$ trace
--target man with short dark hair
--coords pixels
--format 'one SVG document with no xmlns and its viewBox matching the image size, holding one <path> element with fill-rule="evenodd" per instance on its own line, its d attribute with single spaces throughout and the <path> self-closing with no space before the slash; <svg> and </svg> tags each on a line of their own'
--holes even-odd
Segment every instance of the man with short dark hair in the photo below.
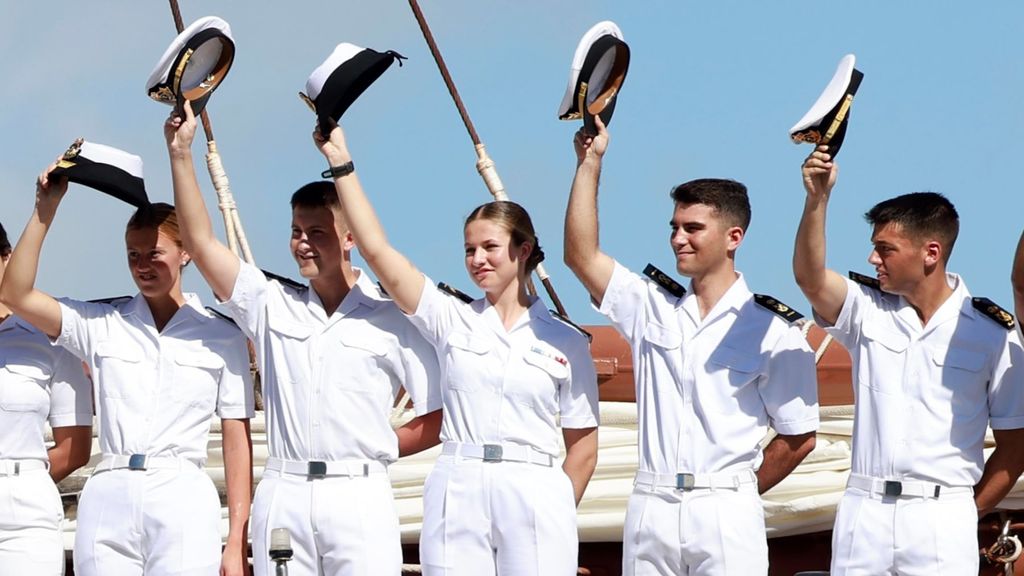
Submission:
<svg viewBox="0 0 1024 576">
<path fill-rule="evenodd" d="M 268 278 L 254 266 L 243 262 L 216 238 L 197 183 L 190 149 L 196 130 L 195 118 L 186 102 L 186 119 L 172 115 L 165 129 L 183 243 L 212 290 L 254 344 L 262 376 L 266 414 L 269 458 L 253 502 L 253 551 L 256 576 L 264 576 L 275 571 L 267 550 L 273 528 L 289 529 L 294 556 L 288 565 L 291 575 L 352 576 L 367 574 L 398 576 L 402 560 L 399 527 L 387 467 L 398 458 L 438 444 L 441 421 L 437 358 L 433 348 L 365 273 L 351 265 L 351 251 L 355 247 L 331 181 L 314 182 L 301 187 L 292 197 L 291 252 L 308 287 L 282 278 Z M 394 432 L 388 419 L 401 386 L 415 405 L 417 417 Z"/>
<path fill-rule="evenodd" d="M 645 272 L 650 282 L 634 274 L 599 249 L 596 192 L 609 135 L 599 117 L 594 117 L 599 133 L 592 138 L 579 131 L 574 139 L 578 162 L 566 216 L 564 258 L 598 306 L 630 344 L 634 361 L 639 438 L 639 467 L 627 510 L 623 539 L 623 573 L 627 575 L 767 575 L 768 561 L 763 509 L 760 496 L 790 473 L 814 447 L 818 416 L 814 355 L 794 321 L 802 316 L 770 297 L 751 293 L 734 264 L 751 217 L 745 185 L 729 180 L 708 179 L 692 181 L 674 188 L 670 241 L 678 272 L 691 278 L 689 291 L 650 265 Z M 760 443 L 771 426 L 778 434 L 762 449 Z"/>
<path fill-rule="evenodd" d="M 873 575 L 978 574 L 977 516 L 993 509 L 1011 489 L 1024 467 L 1024 388 L 1020 384 L 1024 355 L 1011 315 L 987 299 L 970 296 L 963 279 L 945 269 L 959 230 L 958 214 L 949 199 L 931 192 L 908 194 L 881 202 L 864 215 L 873 229 L 869 261 L 875 268 L 876 278 L 851 273 L 850 281 L 825 267 L 825 216 L 839 168 L 821 145 L 803 162 L 803 181 L 807 196 L 796 240 L 793 265 L 796 280 L 813 307 L 817 321 L 851 353 L 855 396 L 855 412 L 851 474 L 837 513 L 833 537 L 832 576 Z M 987 425 L 992 427 L 997 447 L 986 464 L 983 452 Z"/>
</svg>

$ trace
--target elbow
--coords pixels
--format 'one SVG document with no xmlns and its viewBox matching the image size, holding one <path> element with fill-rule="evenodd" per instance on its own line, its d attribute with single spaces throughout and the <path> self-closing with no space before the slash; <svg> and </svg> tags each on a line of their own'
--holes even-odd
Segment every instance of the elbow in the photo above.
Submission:
<svg viewBox="0 0 1024 576">
<path fill-rule="evenodd" d="M 816 447 L 816 433 L 812 433 L 809 438 L 805 441 L 804 445 L 801 451 L 801 460 L 812 453 Z"/>
</svg>

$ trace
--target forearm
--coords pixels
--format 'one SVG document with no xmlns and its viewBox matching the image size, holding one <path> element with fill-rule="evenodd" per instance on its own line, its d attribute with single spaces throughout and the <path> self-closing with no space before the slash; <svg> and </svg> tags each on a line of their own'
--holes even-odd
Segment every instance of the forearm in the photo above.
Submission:
<svg viewBox="0 0 1024 576">
<path fill-rule="evenodd" d="M 396 430 L 398 441 L 400 457 L 412 455 L 428 449 L 440 443 L 439 435 L 442 421 L 442 410 L 436 410 L 422 416 L 418 416 Z"/>
<path fill-rule="evenodd" d="M 564 226 L 564 262 L 574 271 L 590 262 L 599 249 L 599 231 L 597 197 L 601 167 L 601 162 L 599 158 L 590 157 L 579 163 L 571 188 Z"/>
<path fill-rule="evenodd" d="M 251 504 L 252 482 L 252 449 L 250 431 L 250 423 L 248 419 L 222 419 L 222 427 L 223 459 L 224 457 L 229 527 L 227 546 L 241 547 L 244 559 L 247 531 Z"/>
<path fill-rule="evenodd" d="M 174 199 L 182 242 L 186 251 L 195 258 L 200 256 L 203 248 L 217 242 L 200 189 L 194 168 L 194 160 L 190 150 L 169 150 Z"/>
<path fill-rule="evenodd" d="M 763 494 L 787 477 L 814 448 L 815 444 L 815 432 L 792 436 L 778 435 L 765 447 L 761 466 L 757 472 L 759 494 Z"/>
<path fill-rule="evenodd" d="M 796 281 L 805 294 L 815 293 L 825 288 L 827 271 L 826 264 L 826 237 L 825 233 L 827 204 L 827 198 L 807 196 L 803 213 L 797 233 L 794 250 L 793 263 L 793 268 Z"/>
<path fill-rule="evenodd" d="M 87 463 L 89 459 L 91 448 L 91 426 L 70 426 L 54 428 L 53 432 L 55 445 L 47 451 L 49 463 L 49 474 L 55 483 L 61 481 L 73 472 Z"/>
<path fill-rule="evenodd" d="M 576 505 L 578 505 L 581 499 L 596 467 L 598 446 L 597 428 L 576 430 L 563 430 L 563 434 L 566 438 L 566 456 L 562 467 L 564 472 L 569 478 L 572 483 Z"/>
<path fill-rule="evenodd" d="M 986 463 L 982 478 L 975 487 L 975 501 L 980 517 L 993 510 L 1005 497 L 1013 487 L 1024 469 L 1024 449 L 1019 442 L 1024 441 L 1024 436 L 1014 431 L 1014 438 L 1000 442 L 1000 436 L 1006 433 L 1003 431 L 997 431 L 997 446 Z"/>
<path fill-rule="evenodd" d="M 42 245 L 53 218 L 53 211 L 41 211 L 37 208 L 33 213 L 6 267 L 0 291 L 0 301 L 53 340 L 60 334 L 62 314 L 59 303 L 51 297 L 35 288 L 37 273 Z"/>
<path fill-rule="evenodd" d="M 1015 251 L 1011 275 L 1011 283 L 1013 290 L 1014 297 L 1015 311 L 1018 321 L 1021 321 L 1022 315 L 1024 315 L 1024 232 L 1022 232 Z"/>
</svg>

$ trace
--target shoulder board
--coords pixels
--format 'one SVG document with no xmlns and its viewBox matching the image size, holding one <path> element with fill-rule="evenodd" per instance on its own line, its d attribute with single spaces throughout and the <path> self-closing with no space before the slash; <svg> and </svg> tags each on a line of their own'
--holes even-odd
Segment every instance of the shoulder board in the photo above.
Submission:
<svg viewBox="0 0 1024 576">
<path fill-rule="evenodd" d="M 473 302 L 473 298 L 467 294 L 443 282 L 438 282 L 437 287 L 438 289 L 468 304 Z"/>
<path fill-rule="evenodd" d="M 981 297 L 972 297 L 972 304 L 974 308 L 1001 326 L 1009 330 L 1013 329 L 1015 325 L 1014 316 L 1004 309 L 987 298 Z"/>
<path fill-rule="evenodd" d="M 390 298 L 390 296 L 386 290 L 380 282 L 378 280 L 377 285 L 377 286 L 381 295 L 385 297 Z"/>
<path fill-rule="evenodd" d="M 680 284 L 653 265 L 649 263 L 642 272 L 649 278 L 672 295 L 678 298 L 682 298 L 686 293 L 686 289 Z"/>
<path fill-rule="evenodd" d="M 130 301 L 133 298 L 130 296 L 121 296 L 117 297 L 101 298 L 99 299 L 89 300 L 90 303 L 103 304 L 107 304 L 115 307 L 115 308 Z"/>
<path fill-rule="evenodd" d="M 298 290 L 303 290 L 307 288 L 307 286 L 294 280 L 281 276 L 275 274 L 263 269 L 260 270 L 268 280 L 275 280 L 281 284 Z"/>
<path fill-rule="evenodd" d="M 229 316 L 211 307 L 207 306 L 204 308 L 210 313 L 216 317 L 228 323 L 237 328 L 238 326 L 236 322 Z"/>
<path fill-rule="evenodd" d="M 850 279 L 860 284 L 876 290 L 881 290 L 879 281 L 875 278 L 858 273 L 850 270 L 848 273 Z"/>
<path fill-rule="evenodd" d="M 560 314 L 554 310 L 549 310 L 552 317 L 558 320 L 579 332 L 587 338 L 588 342 L 593 342 L 593 335 L 573 322 L 567 317 Z"/>
<path fill-rule="evenodd" d="M 801 313 L 782 303 L 776 299 L 770 296 L 761 294 L 754 294 L 754 299 L 757 304 L 779 316 L 790 323 L 794 322 L 804 317 Z"/>
</svg>

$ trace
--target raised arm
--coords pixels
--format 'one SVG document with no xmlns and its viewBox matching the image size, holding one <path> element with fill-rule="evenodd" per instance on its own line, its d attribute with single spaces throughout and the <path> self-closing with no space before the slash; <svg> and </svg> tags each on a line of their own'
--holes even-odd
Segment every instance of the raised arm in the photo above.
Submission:
<svg viewBox="0 0 1024 576">
<path fill-rule="evenodd" d="M 1024 315 L 1024 233 L 1023 231 L 1016 248 L 1011 275 L 1011 282 L 1013 290 L 1014 302 L 1014 311 L 1019 323 Z"/>
<path fill-rule="evenodd" d="M 816 312 L 828 323 L 834 324 L 837 320 L 847 294 L 847 285 L 842 276 L 826 268 L 826 247 L 825 226 L 828 201 L 838 173 L 838 167 L 826 152 L 827 146 L 819 146 L 807 158 L 802 167 L 803 181 L 807 196 L 796 238 L 793 260 L 793 268 L 796 281 Z"/>
<path fill-rule="evenodd" d="M 61 332 L 62 314 L 59 303 L 51 296 L 35 288 L 36 279 L 42 245 L 55 216 L 59 204 L 67 190 L 67 179 L 62 177 L 49 180 L 49 173 L 55 166 L 51 166 L 37 178 L 35 208 L 7 264 L 0 290 L 0 300 L 15 313 L 52 339 L 56 339 Z"/>
<path fill-rule="evenodd" d="M 184 108 L 186 116 L 184 120 L 173 112 L 164 125 L 164 132 L 169 154 L 175 204 L 182 242 L 185 250 L 191 257 L 218 299 L 223 301 L 230 299 L 240 269 L 240 260 L 215 235 L 196 177 L 191 149 L 196 129 L 196 120 L 190 102 L 186 102 Z"/>
<path fill-rule="evenodd" d="M 390 245 L 380 222 L 358 179 L 355 171 L 334 178 L 335 186 L 346 222 L 355 240 L 357 248 L 389 295 L 402 311 L 408 314 L 415 312 L 418 306 L 424 285 L 424 275 L 403 255 Z M 343 132 L 340 127 L 335 125 L 327 141 L 314 129 L 313 138 L 316 146 L 325 157 L 332 168 L 341 167 L 352 161 Z"/>
<path fill-rule="evenodd" d="M 592 137 L 579 130 L 574 137 L 574 146 L 577 157 L 577 167 L 571 190 L 565 219 L 564 240 L 564 261 L 579 279 L 597 304 L 601 304 L 614 269 L 614 260 L 601 251 L 599 245 L 599 230 L 597 208 L 597 196 L 603 156 L 609 141 L 609 133 L 599 117 L 595 117 L 598 134 Z"/>
</svg>

